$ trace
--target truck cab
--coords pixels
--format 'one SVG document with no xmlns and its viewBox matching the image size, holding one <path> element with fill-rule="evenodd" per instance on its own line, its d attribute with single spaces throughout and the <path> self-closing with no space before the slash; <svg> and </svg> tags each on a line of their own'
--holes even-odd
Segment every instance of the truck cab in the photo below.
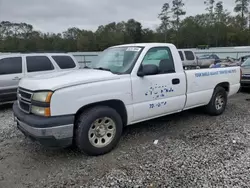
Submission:
<svg viewBox="0 0 250 188">
<path fill-rule="evenodd" d="M 240 67 L 205 69 L 197 69 L 184 71 L 182 62 L 178 51 L 173 44 L 165 43 L 139 43 L 114 46 L 104 50 L 92 64 L 87 68 L 75 71 L 63 73 L 55 73 L 43 75 L 22 79 L 18 88 L 18 100 L 13 106 L 14 116 L 17 123 L 17 127 L 26 135 L 46 146 L 51 147 L 66 147 L 72 145 L 76 145 L 80 150 L 89 155 L 99 155 L 104 154 L 110 151 L 118 144 L 125 126 L 167 115 L 202 106 L 209 115 L 221 115 L 224 111 L 229 97 L 237 93 L 240 87 Z"/>
</svg>

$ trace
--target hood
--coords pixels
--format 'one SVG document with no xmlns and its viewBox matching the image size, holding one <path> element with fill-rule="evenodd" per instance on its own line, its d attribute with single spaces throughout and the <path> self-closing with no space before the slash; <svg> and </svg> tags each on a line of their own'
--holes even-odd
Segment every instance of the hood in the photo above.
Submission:
<svg viewBox="0 0 250 188">
<path fill-rule="evenodd" d="M 45 74 L 40 74 L 35 76 L 24 78 L 20 81 L 19 86 L 32 91 L 39 90 L 53 90 L 74 85 L 90 83 L 94 82 L 107 81 L 105 80 L 119 79 L 120 76 L 107 71 L 88 69 L 82 69 L 78 70 L 75 70 L 62 72 L 58 72 Z"/>
</svg>

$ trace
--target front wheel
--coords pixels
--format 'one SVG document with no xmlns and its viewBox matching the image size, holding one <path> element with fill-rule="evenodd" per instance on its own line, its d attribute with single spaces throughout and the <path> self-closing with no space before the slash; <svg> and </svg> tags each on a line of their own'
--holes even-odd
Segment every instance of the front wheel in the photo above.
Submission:
<svg viewBox="0 0 250 188">
<path fill-rule="evenodd" d="M 227 103 L 227 94 L 224 88 L 223 88 L 219 86 L 215 88 L 213 95 L 209 103 L 205 108 L 206 112 L 211 115 L 216 116 L 221 115 L 225 110 Z"/>
<path fill-rule="evenodd" d="M 118 143 L 122 134 L 123 126 L 121 118 L 117 111 L 109 107 L 105 106 L 97 106 L 88 110 L 82 114 L 77 121 L 76 126 L 75 138 L 76 144 L 79 149 L 85 153 L 89 155 L 99 155 L 107 153 L 113 149 Z"/>
</svg>

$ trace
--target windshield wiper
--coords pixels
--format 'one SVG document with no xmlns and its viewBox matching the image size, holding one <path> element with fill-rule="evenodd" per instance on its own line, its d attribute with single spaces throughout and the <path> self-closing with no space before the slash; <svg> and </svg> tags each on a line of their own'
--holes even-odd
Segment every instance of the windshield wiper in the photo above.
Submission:
<svg viewBox="0 0 250 188">
<path fill-rule="evenodd" d="M 86 64 L 83 68 L 90 69 L 90 66 L 89 68 Z"/>
<path fill-rule="evenodd" d="M 94 69 L 101 70 L 113 72 L 110 70 L 111 69 L 100 67 L 96 68 L 92 68 Z"/>
<path fill-rule="evenodd" d="M 119 75 L 123 73 L 113 71 L 110 69 L 102 67 L 98 67 L 96 68 L 92 68 L 96 70 L 101 70 L 108 71 L 114 74 L 118 74 Z"/>
</svg>

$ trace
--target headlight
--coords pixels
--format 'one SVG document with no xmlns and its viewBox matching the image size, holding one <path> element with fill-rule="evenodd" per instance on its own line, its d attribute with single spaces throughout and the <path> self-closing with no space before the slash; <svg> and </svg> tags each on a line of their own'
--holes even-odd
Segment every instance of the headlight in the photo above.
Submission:
<svg viewBox="0 0 250 188">
<path fill-rule="evenodd" d="M 50 108 L 48 107 L 40 107 L 32 105 L 31 109 L 31 113 L 38 115 L 43 116 L 49 117 L 50 115 Z"/>
<path fill-rule="evenodd" d="M 38 115 L 43 116 L 49 117 L 51 115 L 50 110 L 50 103 L 53 92 L 48 91 L 45 91 L 41 92 L 35 92 L 32 97 L 32 100 L 31 105 L 32 103 L 31 109 L 31 113 Z"/>
<path fill-rule="evenodd" d="M 45 102 L 49 103 L 51 99 L 51 97 L 53 93 L 51 92 L 36 92 L 38 93 L 34 93 L 32 99 L 32 100 L 41 102 Z"/>
</svg>

